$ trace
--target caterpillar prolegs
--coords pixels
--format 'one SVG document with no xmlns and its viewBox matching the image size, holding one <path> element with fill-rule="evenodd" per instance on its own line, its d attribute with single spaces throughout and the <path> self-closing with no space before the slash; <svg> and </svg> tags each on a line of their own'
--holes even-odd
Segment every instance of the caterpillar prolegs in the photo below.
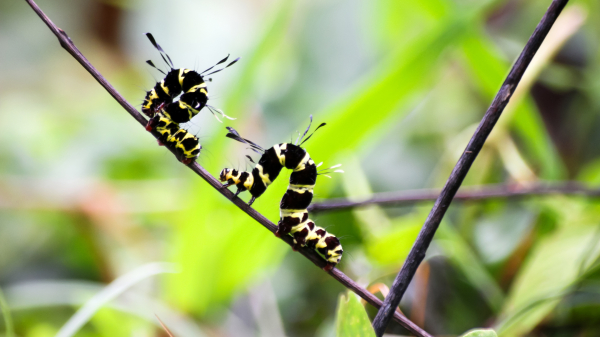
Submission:
<svg viewBox="0 0 600 337">
<path fill-rule="evenodd" d="M 160 144 L 174 149 L 176 158 L 187 166 L 194 161 L 198 156 L 202 147 L 199 142 L 198 138 L 193 135 L 168 118 L 164 117 L 161 112 L 157 112 L 154 117 L 149 120 L 147 128 L 148 131 L 155 130 L 161 135 L 158 139 Z"/>
<path fill-rule="evenodd" d="M 243 138 L 232 128 L 228 128 L 227 137 L 249 145 L 252 150 L 262 155 L 259 161 L 251 172 L 247 172 L 226 168 L 221 171 L 219 178 L 226 186 L 237 185 L 236 195 L 243 191 L 249 191 L 252 197 L 249 203 L 250 205 L 265 192 L 267 188 L 277 177 L 283 167 L 293 170 L 288 188 L 280 203 L 280 218 L 275 236 L 290 235 L 294 238 L 294 249 L 305 246 L 315 249 L 328 263 L 324 268 L 328 272 L 340 261 L 343 251 L 339 239 L 314 223 L 308 216 L 307 209 L 313 199 L 313 191 L 318 173 L 317 167 L 306 150 L 300 146 L 312 136 L 312 134 L 298 145 L 290 143 L 277 144 L 266 150 L 251 141 Z M 302 140 L 310 128 L 310 125 L 299 140 Z M 322 122 L 315 131 L 326 124 Z"/>
</svg>

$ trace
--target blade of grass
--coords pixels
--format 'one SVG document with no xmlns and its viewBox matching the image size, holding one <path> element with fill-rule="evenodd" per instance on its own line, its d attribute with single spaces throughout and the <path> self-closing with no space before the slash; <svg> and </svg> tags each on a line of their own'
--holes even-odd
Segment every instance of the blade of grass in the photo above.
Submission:
<svg viewBox="0 0 600 337">
<path fill-rule="evenodd" d="M 163 263 L 149 263 L 137 268 L 118 278 L 112 282 L 105 288 L 95 295 L 80 308 L 61 328 L 56 335 L 56 337 L 69 337 L 73 336 L 85 325 L 98 309 L 121 294 L 134 285 L 151 276 L 166 273 L 172 273 L 176 272 L 171 264 Z"/>
<path fill-rule="evenodd" d="M 4 318 L 5 328 L 6 334 L 5 332 L 6 337 L 13 337 L 15 336 L 13 323 L 11 314 L 10 309 L 6 301 L 3 293 L 1 289 L 0 290 L 0 309 Z"/>
</svg>

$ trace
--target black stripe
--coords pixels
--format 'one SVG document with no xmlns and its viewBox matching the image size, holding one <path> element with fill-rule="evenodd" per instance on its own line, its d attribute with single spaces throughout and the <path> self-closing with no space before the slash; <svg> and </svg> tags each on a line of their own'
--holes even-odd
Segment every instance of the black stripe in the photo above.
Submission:
<svg viewBox="0 0 600 337">
<path fill-rule="evenodd" d="M 305 211 L 302 217 L 303 218 L 293 217 L 282 217 L 278 223 L 278 232 L 281 235 L 289 234 L 291 231 L 292 227 L 294 227 L 307 220 L 308 218 L 308 212 Z"/>
<path fill-rule="evenodd" d="M 287 143 L 286 149 L 281 151 L 282 155 L 285 155 L 285 167 L 289 169 L 295 169 L 299 164 L 304 157 L 306 153 L 304 149 L 296 145 L 289 143 Z M 280 146 L 282 145 L 284 144 L 280 144 Z"/>
<path fill-rule="evenodd" d="M 300 171 L 293 172 L 290 177 L 290 184 L 299 185 L 315 185 L 317 177 L 317 169 L 315 164 L 307 164 L 305 169 Z"/>
<path fill-rule="evenodd" d="M 242 172 L 240 175 L 240 177 L 238 182 L 236 185 L 240 191 L 245 191 L 247 190 L 244 184 L 248 177 L 249 177 L 250 173 L 246 172 Z M 235 170 L 233 170 L 234 176 L 237 176 L 237 171 Z"/>
<path fill-rule="evenodd" d="M 194 138 L 188 138 L 184 139 L 181 143 L 184 148 L 186 151 L 190 151 L 194 149 L 194 148 L 198 146 L 198 140 L 195 136 Z"/>
<path fill-rule="evenodd" d="M 195 91 L 189 92 L 184 94 L 180 97 L 180 101 L 185 103 L 189 106 L 198 111 L 202 109 L 206 104 L 208 100 L 208 99 L 207 95 L 202 92 L 200 92 L 200 88 L 199 88 Z M 194 115 L 196 113 L 190 112 Z"/>
<path fill-rule="evenodd" d="M 311 202 L 313 198 L 313 193 L 306 191 L 303 193 L 299 193 L 295 191 L 288 189 L 281 200 L 280 205 L 280 209 L 307 209 Z"/>
<path fill-rule="evenodd" d="M 300 231 L 296 232 L 293 234 L 294 242 L 297 246 L 304 246 L 306 243 L 306 237 L 307 237 L 309 233 L 309 229 L 306 227 L 305 227 Z"/>
<path fill-rule="evenodd" d="M 187 122 L 191 119 L 190 116 L 190 112 L 185 108 L 181 108 L 179 102 L 177 101 L 166 105 L 164 109 L 166 112 L 170 117 L 172 121 L 179 124 L 179 123 L 183 123 Z"/>
<path fill-rule="evenodd" d="M 268 174 L 270 182 L 274 182 L 280 173 L 283 167 L 280 162 L 275 150 L 272 146 L 271 148 L 267 149 L 264 153 L 259 160 L 258 164 L 262 166 L 264 174 Z"/>
<path fill-rule="evenodd" d="M 251 173 L 253 176 L 253 180 L 254 178 L 253 184 L 249 190 L 252 196 L 256 198 L 260 196 L 265 192 L 267 187 L 266 186 L 262 180 L 259 174 L 258 168 L 254 168 Z"/>
<path fill-rule="evenodd" d="M 172 69 L 165 77 L 163 81 L 165 86 L 168 88 L 170 98 L 173 99 L 182 93 L 182 89 L 179 83 L 179 69 Z M 160 87 L 160 83 L 158 83 L 159 88 Z M 162 92 L 162 87 L 161 90 Z"/>
</svg>

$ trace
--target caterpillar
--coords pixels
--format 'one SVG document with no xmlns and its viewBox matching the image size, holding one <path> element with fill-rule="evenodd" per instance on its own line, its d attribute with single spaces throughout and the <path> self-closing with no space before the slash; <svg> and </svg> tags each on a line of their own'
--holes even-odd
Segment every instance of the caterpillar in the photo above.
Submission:
<svg viewBox="0 0 600 337">
<path fill-rule="evenodd" d="M 188 165 L 194 161 L 198 156 L 202 148 L 197 137 L 196 137 L 184 129 L 180 128 L 179 125 L 163 115 L 162 112 L 157 112 L 148 122 L 147 130 L 150 131 L 154 129 L 160 134 L 158 140 L 160 145 L 165 145 L 175 150 L 175 155 L 177 159 L 186 165 Z"/>
<path fill-rule="evenodd" d="M 237 62 L 239 58 L 234 60 L 222 68 L 213 71 L 207 74 L 206 73 L 215 67 L 226 62 L 229 57 L 229 55 L 211 67 L 200 73 L 189 69 L 183 68 L 175 69 L 171 59 L 164 51 L 154 38 L 151 33 L 147 33 L 146 35 L 152 44 L 159 52 L 164 61 L 170 69 L 167 74 L 154 65 L 150 59 L 145 62 L 165 75 L 164 79 L 156 84 L 151 90 L 147 92 L 142 105 L 142 112 L 151 119 L 160 111 L 167 118 L 178 124 L 190 121 L 200 110 L 206 106 L 216 118 L 218 112 L 226 118 L 231 118 L 225 115 L 222 111 L 207 104 L 208 98 L 208 91 L 204 76 L 208 76 L 219 72 L 229 67 Z M 179 101 L 173 102 L 173 99 L 181 94 Z"/>
<path fill-rule="evenodd" d="M 308 207 L 312 201 L 317 175 L 322 174 L 317 171 L 318 167 L 307 152 L 300 146 L 305 142 L 321 127 L 326 124 L 322 123 L 315 129 L 311 135 L 302 141 L 310 128 L 310 124 L 302 136 L 297 138 L 296 144 L 288 143 L 277 144 L 266 150 L 249 140 L 241 137 L 235 129 L 227 127 L 228 132 L 227 137 L 249 145 L 252 150 L 262 155 L 259 161 L 251 172 L 244 172 L 228 168 L 223 169 L 219 176 L 220 182 L 225 182 L 224 186 L 228 187 L 235 184 L 237 188 L 236 196 L 243 191 L 249 191 L 252 196 L 249 206 L 264 193 L 269 185 L 276 179 L 283 167 L 293 170 L 290 179 L 289 186 L 280 203 L 280 218 L 275 236 L 280 237 L 284 235 L 292 235 L 294 244 L 292 249 L 296 250 L 305 246 L 314 249 L 325 259 L 326 263 L 324 270 L 329 271 L 340 261 L 343 250 L 338 238 L 315 224 L 312 220 L 308 219 Z M 298 146 L 298 140 L 302 142 Z"/>
</svg>

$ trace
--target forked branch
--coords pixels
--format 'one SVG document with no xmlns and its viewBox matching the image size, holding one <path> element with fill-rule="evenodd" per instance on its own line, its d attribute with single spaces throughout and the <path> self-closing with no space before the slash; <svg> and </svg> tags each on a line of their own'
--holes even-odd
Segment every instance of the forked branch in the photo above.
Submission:
<svg viewBox="0 0 600 337">
<path fill-rule="evenodd" d="M 146 126 L 147 120 L 128 102 L 115 90 L 112 86 L 91 64 L 77 48 L 65 32 L 54 24 L 43 12 L 33 0 L 25 0 L 50 29 L 58 39 L 62 47 L 70 53 L 123 107 L 142 127 Z M 261 214 L 249 206 L 242 199 L 234 197 L 234 193 L 223 187 L 221 183 L 196 162 L 187 166 L 233 203 L 250 216 L 274 234 L 278 227 Z M 337 268 L 333 268 L 329 273 L 331 276 L 347 288 L 354 292 L 370 304 L 378 308 L 382 305 L 382 301 L 365 289 L 361 287 Z M 396 312 L 393 316 L 395 320 L 413 334 L 419 337 L 432 337 L 430 335 L 408 319 Z M 306 257 L 316 265 L 323 269 L 326 263 L 317 253 L 310 249 L 304 247 L 298 251 Z M 293 239 L 289 236 L 284 236 L 280 238 L 291 246 Z M 153 135 L 158 139 L 158 134 L 154 132 Z"/>
</svg>

